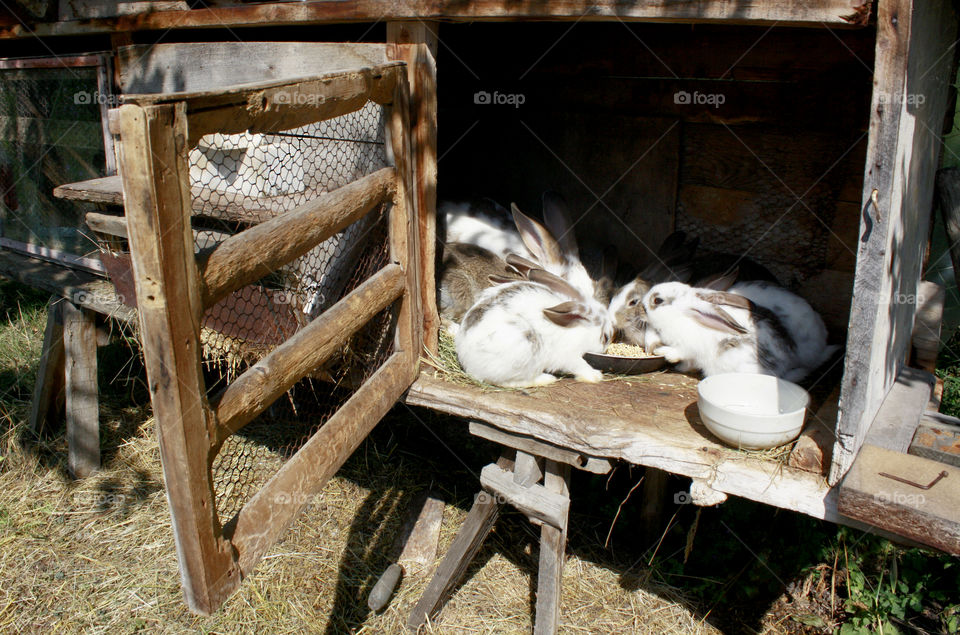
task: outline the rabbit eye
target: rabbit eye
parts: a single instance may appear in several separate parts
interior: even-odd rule
[[[638,304],[639,300],[638,298],[632,298],[628,303],[628,307],[634,307]]]
[[[663,298],[659,296],[654,296],[651,300],[651,304],[654,306],[658,306],[662,304],[663,302]]]

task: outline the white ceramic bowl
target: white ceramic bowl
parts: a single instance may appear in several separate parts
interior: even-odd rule
[[[737,448],[758,449],[772,448],[789,442],[798,436],[802,429],[809,398],[808,392],[796,384],[773,376],[747,373],[731,373],[709,376],[698,384],[698,404],[701,418],[708,429],[723,441]]]

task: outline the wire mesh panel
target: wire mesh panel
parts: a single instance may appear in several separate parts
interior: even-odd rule
[[[82,255],[96,250],[96,244],[85,236],[82,209],[74,202],[53,198],[52,191],[57,185],[104,176],[106,161],[101,120],[101,101],[110,97],[99,93],[96,66],[64,67],[65,62],[54,68],[0,68],[0,226],[0,237]]]

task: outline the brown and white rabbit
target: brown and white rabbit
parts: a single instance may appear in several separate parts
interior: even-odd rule
[[[475,302],[483,290],[503,281],[517,281],[525,278],[518,272],[509,266],[506,261],[485,248],[470,243],[448,243],[444,245],[439,280],[439,294],[438,301],[440,314],[449,324],[451,332],[456,332],[455,324],[459,323],[467,311]]]
[[[655,285],[642,300],[648,320],[661,342],[652,352],[666,357],[668,361],[680,364],[680,370],[700,369],[704,376],[732,372],[758,373],[772,375],[798,382],[830,358],[839,347],[827,345],[827,331],[821,316],[803,299],[771,282],[738,282],[725,291],[693,287],[676,281]]]
[[[476,379],[491,384],[510,387],[523,387],[545,385],[556,381],[555,373],[571,373],[578,381],[599,382],[603,374],[589,365],[583,358],[585,352],[603,352],[611,339],[613,328],[605,307],[590,296],[585,296],[563,279],[542,269],[527,270],[528,281],[512,282],[485,289],[464,317],[456,337],[456,347],[458,358],[464,371]]]

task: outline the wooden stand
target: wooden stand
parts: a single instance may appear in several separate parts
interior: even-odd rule
[[[506,447],[500,459],[484,468],[481,473],[482,488],[476,497],[467,518],[428,586],[412,611],[407,623],[408,629],[415,630],[438,613],[493,527],[504,504],[509,503],[527,515],[530,521],[541,526],[538,584],[534,634],[543,635],[558,632],[561,581],[566,541],[570,498],[569,483],[571,466],[598,473],[608,472],[611,468],[609,461],[592,457],[585,460],[582,455],[523,436],[505,432],[481,422],[473,421],[470,425],[471,433],[500,443]]]

